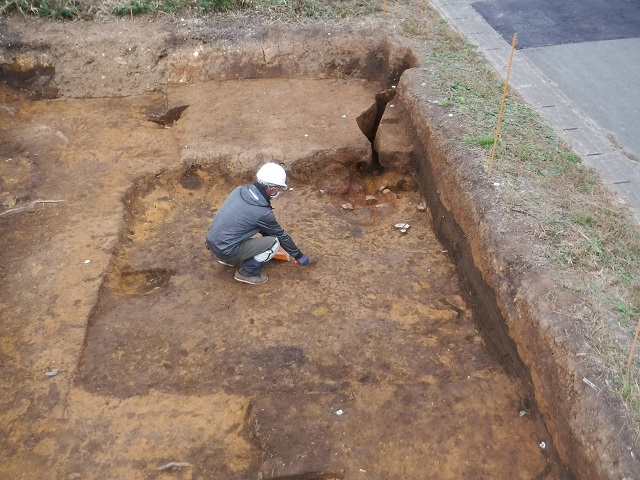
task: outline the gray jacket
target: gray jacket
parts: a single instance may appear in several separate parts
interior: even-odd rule
[[[298,260],[303,254],[289,235],[278,223],[272,210],[270,200],[263,188],[254,183],[235,188],[218,210],[206,234],[207,244],[214,254],[229,257],[234,256],[242,243],[258,233],[264,236],[274,236],[278,238],[283,249],[293,257]]]

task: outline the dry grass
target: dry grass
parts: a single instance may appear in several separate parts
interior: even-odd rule
[[[376,12],[379,8],[375,0],[201,0],[0,0],[0,15],[17,12],[24,15],[32,15],[62,20],[85,19],[100,19],[112,16],[138,16],[148,14],[177,15],[195,15],[246,14],[251,15],[258,14],[273,19],[296,20],[301,18],[316,19],[341,19],[358,17]]]

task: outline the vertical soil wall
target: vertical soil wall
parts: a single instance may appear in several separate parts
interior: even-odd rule
[[[435,230],[458,266],[461,284],[471,303],[488,343],[503,360],[504,367],[516,373],[527,382],[562,462],[567,466],[566,476],[583,479],[628,478],[630,472],[638,471],[637,461],[628,445],[633,445],[633,440],[625,431],[622,421],[614,415],[610,400],[590,389],[582,379],[588,374],[584,365],[579,365],[579,349],[585,349],[584,337],[576,326],[554,311],[553,273],[547,266],[531,262],[535,246],[523,235],[528,226],[527,219],[514,219],[511,211],[500,204],[491,182],[481,175],[482,169],[470,148],[464,146],[453,115],[444,107],[437,105],[438,95],[429,88],[426,74],[416,68],[405,71],[398,86],[398,96],[394,103],[406,111],[417,149],[414,164],[423,195],[431,210]],[[557,302],[575,301],[563,292]]]

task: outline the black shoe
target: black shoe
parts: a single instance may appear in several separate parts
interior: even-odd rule
[[[252,275],[243,275],[238,269],[235,273],[234,278],[238,281],[250,284],[260,284],[265,283],[269,278],[265,275],[260,274]]]

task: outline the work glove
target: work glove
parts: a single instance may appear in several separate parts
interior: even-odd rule
[[[301,266],[306,266],[310,264],[311,262],[310,258],[306,255],[303,254],[300,258],[297,259],[297,263]]]

